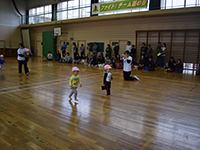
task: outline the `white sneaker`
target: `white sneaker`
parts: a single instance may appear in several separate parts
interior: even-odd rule
[[[139,81],[141,80],[136,76],[134,76],[135,79]]]

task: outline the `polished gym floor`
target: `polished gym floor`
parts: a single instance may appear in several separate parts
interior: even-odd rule
[[[106,97],[106,91],[101,90],[104,72],[103,68],[88,67],[81,65],[77,65],[80,69],[80,76],[83,86],[82,88],[78,87],[78,100],[77,104],[73,99],[70,103],[68,96],[70,92],[69,84],[69,80],[72,74],[71,69],[73,65],[59,63],[54,61],[48,62],[42,62],[40,58],[30,58],[28,64],[30,71],[30,75],[18,75],[18,65],[15,57],[5,58],[4,71],[0,70],[0,150],[93,150],[192,150],[200,150],[200,77],[195,75],[192,71],[186,71],[182,74],[165,73],[164,70],[157,69],[153,72],[147,72],[135,69],[133,70],[132,74],[138,76],[141,81],[124,81],[122,70],[111,69],[114,79],[111,85],[111,97]]]

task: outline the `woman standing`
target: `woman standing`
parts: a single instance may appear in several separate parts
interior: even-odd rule
[[[25,55],[26,51],[25,50],[27,49],[25,49],[23,44],[21,42],[19,45],[19,49],[17,50],[18,58],[17,56],[18,64],[18,70],[20,75],[22,75],[22,64],[24,64],[24,68],[25,72],[26,75],[30,74],[29,71],[29,70],[27,66],[27,62],[25,58]]]

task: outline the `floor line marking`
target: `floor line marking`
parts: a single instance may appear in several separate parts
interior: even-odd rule
[[[68,76],[65,76],[66,78],[59,79],[46,81],[42,82],[28,84],[24,85],[16,86],[5,88],[1,88],[0,91],[3,91],[4,90],[17,88],[29,86],[41,84],[54,82],[66,80],[69,78],[70,78],[70,76],[66,77]],[[94,74],[89,74],[91,75],[94,76],[92,75],[97,75],[101,73],[96,73]],[[89,76],[87,75],[83,75],[82,77]]]
[[[150,138],[139,150],[144,150],[153,139],[154,138]]]

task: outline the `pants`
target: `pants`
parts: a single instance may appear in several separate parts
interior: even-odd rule
[[[143,68],[145,69],[143,70],[148,71],[155,71],[155,68],[152,68],[147,66]]]
[[[77,53],[74,53],[74,58],[75,58]]]
[[[64,57],[65,51],[65,50],[62,50],[62,54]]]
[[[162,65],[160,63],[160,57],[158,55],[156,58],[155,64],[155,68],[157,64],[158,61],[158,66]]]
[[[84,53],[85,55],[85,52],[81,52],[81,58]]]
[[[70,98],[74,93],[74,98],[77,99],[77,93],[78,95],[77,88],[78,87],[73,87],[71,92],[69,96]]]
[[[131,71],[129,72],[127,72],[123,71],[124,75],[124,80],[128,81],[132,81],[136,79],[135,78],[130,76],[131,75]]]
[[[161,63],[161,68],[164,68],[165,64],[165,56],[161,56],[160,61],[161,61],[160,65]]]
[[[29,72],[29,70],[27,66],[27,62],[25,60],[23,61],[18,60],[18,67],[19,73],[22,73],[22,64],[24,64],[24,68],[25,74]]]
[[[0,64],[0,68],[3,69],[4,69],[3,66],[3,64]]]
[[[138,69],[140,70],[144,69],[144,66],[140,67],[139,65]]]
[[[111,82],[105,82],[106,89],[107,93],[107,96],[110,95]]]

